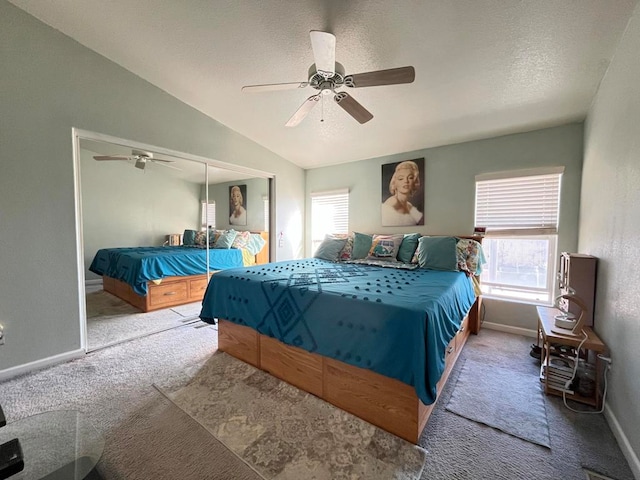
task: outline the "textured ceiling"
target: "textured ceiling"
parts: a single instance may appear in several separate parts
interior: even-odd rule
[[[305,168],[351,161],[583,120],[637,0],[399,0],[299,1],[277,0],[11,0],[12,3],[211,117],[287,159]],[[375,116],[362,126],[331,101],[319,106],[296,128],[283,126],[313,90],[305,89],[252,94],[241,93],[242,85],[305,81],[313,58],[309,30],[329,31],[337,36],[336,59],[345,66],[346,74],[413,65],[417,75],[413,84],[352,89],[348,91]]]

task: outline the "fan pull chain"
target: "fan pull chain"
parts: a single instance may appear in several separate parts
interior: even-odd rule
[[[324,122],[324,101],[325,95],[322,95],[321,98],[321,122]]]

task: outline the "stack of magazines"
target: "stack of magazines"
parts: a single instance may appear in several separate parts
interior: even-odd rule
[[[548,387],[565,393],[573,394],[574,358],[566,356],[561,356],[551,355],[547,362],[544,362],[541,368],[540,379],[543,383],[546,379]],[[567,387],[567,382],[570,385]]]

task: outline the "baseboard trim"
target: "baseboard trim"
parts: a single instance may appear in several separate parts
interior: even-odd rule
[[[528,329],[501,324],[488,322],[484,321],[480,327],[489,329],[494,330],[530,337],[537,338],[537,331],[535,330]]]
[[[102,279],[88,279],[90,280],[85,280],[85,284],[86,286],[93,285],[102,285],[103,281]]]
[[[57,355],[7,369],[3,370],[0,370],[0,382],[4,381],[22,374],[30,373],[34,371],[78,358],[84,357],[86,353],[84,349],[73,350],[62,354]]]
[[[627,460],[634,476],[634,478],[640,480],[640,460],[637,455],[633,450],[629,442],[616,417],[613,413],[608,404],[605,404],[604,415],[614,435],[623,454]]]

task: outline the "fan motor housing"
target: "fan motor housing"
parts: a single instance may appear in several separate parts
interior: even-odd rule
[[[317,90],[321,90],[324,94],[327,90],[332,92],[334,88],[342,86],[344,82],[344,67],[339,62],[335,62],[335,72],[332,77],[326,78],[317,72],[317,69],[315,63],[310,66],[308,72],[309,79],[308,82],[311,87]]]

